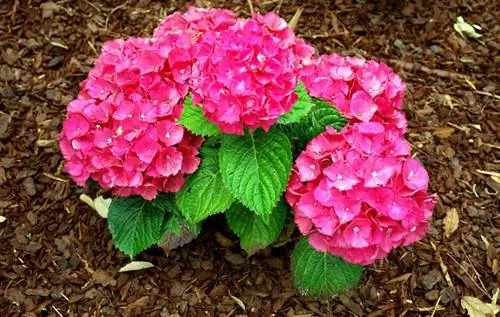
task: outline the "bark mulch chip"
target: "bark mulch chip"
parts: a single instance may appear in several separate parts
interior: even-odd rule
[[[0,2],[0,215],[4,221],[0,223],[0,316],[402,316],[457,316],[466,314],[460,303],[463,296],[474,296],[487,303],[500,283],[500,217],[499,213],[500,123],[500,54],[500,6],[498,1],[423,1],[369,0],[253,1],[254,10],[261,12],[276,10],[289,21],[299,6],[303,9],[296,31],[323,53],[359,54],[368,58],[385,59],[407,82],[406,110],[410,124],[409,138],[415,154],[429,169],[431,191],[439,194],[439,200],[427,238],[411,247],[397,250],[386,259],[368,267],[359,287],[340,296],[325,300],[301,297],[294,289],[289,269],[289,255],[294,243],[277,248],[269,248],[248,259],[240,249],[234,236],[213,219],[197,240],[165,256],[159,248],[146,251],[138,259],[152,262],[156,268],[135,272],[117,273],[130,260],[114,249],[105,221],[77,198],[87,190],[76,187],[62,171],[62,158],[57,149],[57,135],[65,114],[65,106],[78,93],[78,83],[84,79],[104,41],[119,37],[150,35],[161,17],[178,9],[185,10],[188,2],[143,0],[115,1],[68,1],[13,0]],[[484,43],[459,35],[452,27],[457,16],[481,26]],[[231,8],[246,17],[250,12],[247,0],[197,0],[191,4]]]

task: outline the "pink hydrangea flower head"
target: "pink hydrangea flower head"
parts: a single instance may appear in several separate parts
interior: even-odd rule
[[[126,40],[116,40],[105,43],[101,53],[88,77],[82,84],[79,96],[68,105],[68,112],[60,137],[60,147],[66,162],[66,170],[79,185],[84,185],[89,177],[98,182],[101,187],[111,189],[117,196],[139,195],[146,199],[152,199],[160,192],[169,192],[178,191],[184,182],[184,175],[193,173],[199,166],[198,149],[204,139],[192,135],[176,122],[181,113],[183,100],[188,91],[188,83],[192,59],[186,43],[188,39],[177,34],[161,39],[149,39],[133,38]]]
[[[199,76],[193,80],[193,101],[202,107],[207,118],[219,126],[224,133],[243,134],[244,128],[254,129],[259,127],[268,130],[282,114],[289,111],[298,98],[294,91],[297,85],[298,71],[305,59],[310,58],[313,53],[303,41],[299,41],[285,22],[273,13],[263,16],[256,14],[250,19],[240,20],[222,32],[207,32],[200,39],[200,51],[196,65]]]
[[[340,133],[330,128],[309,142],[306,148],[296,160],[285,196],[295,212],[295,220],[300,231],[305,235],[309,235],[309,243],[319,251],[325,251],[343,258],[348,262],[366,265],[385,257],[392,249],[410,244],[421,239],[425,235],[436,199],[434,195],[427,194],[428,176],[421,163],[409,156],[409,148],[401,135],[395,136],[394,127],[377,122],[360,122],[347,125]]]
[[[407,124],[405,116],[401,109],[403,101],[405,86],[400,77],[391,70],[387,65],[372,60],[368,61],[355,57],[343,57],[336,54],[330,55],[321,55],[311,63],[303,67],[300,72],[300,80],[304,82],[306,88],[312,96],[327,100],[340,110],[344,115],[353,122],[378,122],[395,127],[403,135],[407,129]]]

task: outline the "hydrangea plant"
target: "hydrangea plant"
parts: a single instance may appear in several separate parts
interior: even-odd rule
[[[286,224],[287,214],[292,214],[302,236],[292,253],[291,268],[297,289],[304,295],[337,295],[361,280],[363,267],[387,256],[393,249],[414,243],[425,235],[437,197],[428,194],[428,174],[420,162],[411,157],[411,148],[404,138],[408,126],[402,109],[405,87],[399,76],[383,63],[333,54],[317,56],[313,48],[297,37],[285,21],[272,12],[266,15],[255,14],[249,19],[238,18],[229,10],[191,8],[185,13],[174,13],[161,22],[151,38],[134,38],[113,40],[105,43],[77,98],[68,105],[67,114],[60,137],[60,147],[65,159],[65,169],[78,185],[85,186],[91,180],[112,194],[108,222],[115,246],[132,258],[153,244],[167,244],[170,249],[185,244],[198,235],[203,221],[214,214],[225,213],[228,225],[240,239],[240,245],[250,256],[275,242]]]

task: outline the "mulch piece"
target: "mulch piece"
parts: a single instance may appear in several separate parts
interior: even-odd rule
[[[158,268],[138,272],[118,273],[118,269],[130,260],[114,249],[106,222],[77,198],[87,190],[79,188],[62,172],[62,158],[58,151],[56,138],[65,114],[65,106],[78,92],[78,83],[85,78],[104,41],[119,37],[150,35],[159,18],[188,5],[181,1],[89,1],[85,0],[67,1],[11,0],[0,3],[0,215],[6,218],[0,225],[0,316],[371,316],[456,316],[466,314],[459,302],[463,295],[474,296],[486,302],[500,283],[499,265],[500,247],[499,182],[486,172],[500,171],[499,121],[500,6],[498,1],[442,1],[266,0],[254,1],[254,10],[261,12],[279,10],[280,15],[289,20],[300,6],[304,9],[296,30],[322,53],[358,54],[370,58],[384,59],[401,74],[407,84],[406,108],[410,124],[409,138],[414,147],[414,154],[429,168],[431,191],[439,194],[439,200],[427,238],[411,247],[394,251],[388,259],[367,267],[365,277],[359,287],[335,298],[323,299],[301,297],[294,289],[289,270],[289,255],[294,241],[278,248],[269,248],[248,259],[239,248],[237,240],[220,222],[223,218],[210,220],[196,241],[165,256],[160,249],[150,249],[138,258],[153,262]],[[453,30],[453,22],[460,15],[469,23],[481,24],[485,44],[463,37]],[[246,0],[214,1],[197,0],[192,4],[231,8],[244,17],[250,14]],[[460,221],[457,230],[446,237],[443,227],[444,218],[455,209]],[[246,304],[244,311],[232,296]]]

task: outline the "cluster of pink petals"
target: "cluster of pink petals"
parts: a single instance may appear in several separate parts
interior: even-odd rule
[[[204,8],[190,7],[185,13],[175,12],[164,19],[155,30],[153,36],[157,38],[161,38],[170,33],[187,32],[193,31],[197,33],[197,38],[208,31],[220,32],[225,30],[236,22],[237,18],[233,12],[229,10],[209,8]]]
[[[199,74],[193,78],[193,101],[202,107],[207,118],[219,126],[224,133],[243,134],[245,127],[250,129],[261,128],[268,130],[282,114],[289,111],[298,98],[295,92],[300,67],[312,58],[314,49],[295,37],[293,31],[282,18],[273,13],[263,16],[256,14],[250,19],[240,19],[223,31],[205,32],[199,40],[199,52],[196,68]]]
[[[182,34],[172,34],[160,40],[136,38],[110,41],[105,44],[100,55],[86,80],[82,82],[80,95],[68,105],[68,112],[60,138],[60,147],[66,162],[65,168],[79,185],[84,185],[90,177],[104,188],[112,188],[114,194],[120,196],[139,195],[148,200],[154,199],[158,192],[174,192],[179,190],[184,182],[184,175],[193,173],[201,162],[197,155],[203,139],[193,135],[175,122],[182,112],[182,103],[188,91],[187,82],[191,75],[192,57],[187,45],[188,39]]]
[[[401,111],[404,96],[405,86],[400,77],[396,74],[385,64],[354,57],[345,57],[335,54],[320,56],[311,63],[301,69],[300,78],[311,95],[329,101],[336,107],[352,122],[377,122],[394,126],[404,134],[408,128],[405,116]]]
[[[435,196],[427,194],[428,184],[428,174],[420,162],[409,157],[410,147],[401,137],[398,128],[376,122],[359,122],[347,126],[339,133],[330,127],[323,133],[310,141],[305,151],[300,154],[296,161],[285,197],[296,213],[295,221],[303,235],[309,235],[309,241],[317,250],[339,256],[349,262],[366,265],[385,257],[394,248],[411,244],[424,236],[428,227],[428,221],[435,203]]]

